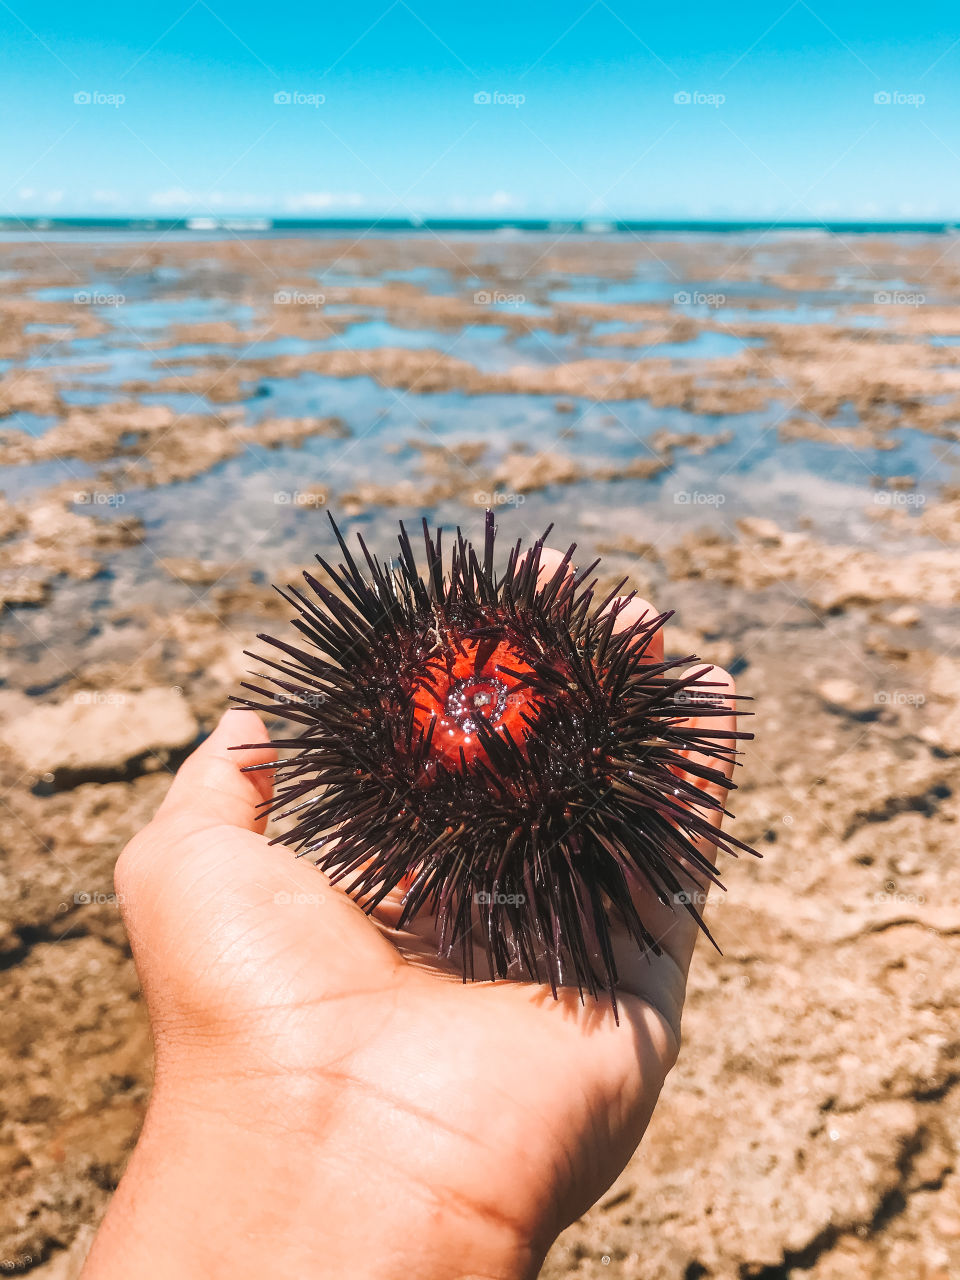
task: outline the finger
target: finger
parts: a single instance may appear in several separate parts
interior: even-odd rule
[[[541,551],[538,572],[538,584],[541,588],[551,581],[566,559],[566,554],[550,547],[543,547]],[[567,575],[569,577],[573,576],[574,568],[570,562]]]
[[[693,916],[679,904],[663,904],[651,893],[642,890],[634,897],[645,924],[663,950],[663,963],[639,956],[633,943],[618,928],[614,948],[623,989],[643,997],[660,1007],[668,1006],[679,1017],[686,975],[700,930]],[[692,715],[678,724],[678,728],[694,734],[701,730],[735,732],[737,726],[734,679],[725,671],[715,667],[704,670],[706,663],[687,668],[680,678],[704,672],[702,678],[686,690],[695,708],[697,697],[717,698],[727,711],[725,715]],[[733,775],[734,759],[729,753],[719,758],[702,749],[692,748],[679,753],[683,759],[716,771],[727,780]],[[684,893],[692,893],[698,912],[702,913],[710,885],[704,874],[686,866],[676,868]],[[723,806],[727,797],[727,789],[721,782],[686,773],[699,790]],[[706,835],[693,839],[694,847],[703,858],[716,866],[718,850],[713,839]],[[698,810],[713,832],[719,832],[724,816],[722,809],[711,807]],[[717,743],[735,747],[735,741],[720,738]]]
[[[735,733],[737,726],[734,679],[729,673],[719,667],[711,667],[703,676],[701,680],[687,689],[688,695],[713,698],[727,711],[725,715],[693,715],[679,725],[681,729],[694,734],[700,731]],[[686,760],[716,770],[729,782],[733,774],[734,760],[732,753],[727,752],[719,758],[706,751],[693,748],[680,753]],[[695,781],[700,790],[722,805],[726,800],[729,791],[722,782],[697,777]],[[711,824],[716,830],[722,825],[723,813],[711,810],[709,814]],[[720,738],[717,746],[735,747],[736,740]],[[711,860],[716,861],[716,849],[704,840],[704,852],[710,847]],[[683,675],[688,676],[703,669],[702,665],[686,669]]]
[[[288,848],[271,844],[261,835],[265,823],[259,805],[272,794],[271,768],[244,774],[243,766],[272,763],[276,758],[259,715],[249,710],[229,710],[214,731],[181,767],[157,816],[122,851],[114,875],[140,973],[152,971],[155,983],[166,982],[172,961],[183,953],[183,939],[193,929],[212,937],[220,928],[229,934],[238,919],[259,922],[250,934],[267,941],[281,932],[285,939],[324,937],[322,978],[331,988],[350,981],[382,982],[398,959],[359,907],[309,862],[294,858]]]
[[[272,795],[272,769],[259,769],[251,773],[242,772],[245,766],[268,764],[276,759],[276,753],[267,740],[267,732],[259,716],[251,710],[233,709],[226,712],[213,732],[181,766],[155,820],[162,824],[176,820],[181,834],[188,834],[211,826],[226,825],[262,833],[267,822],[259,806]]]
[[[611,599],[603,613],[616,612],[614,632],[620,633],[633,627],[642,620],[651,621],[657,616],[657,611],[649,601],[632,594]],[[538,584],[541,588],[552,580],[566,559],[566,554],[550,547],[544,547],[541,551]],[[663,662],[664,644],[663,627],[660,627],[650,640],[645,657],[651,662]],[[577,571],[571,562],[566,578],[573,578]],[[642,644],[642,636],[637,636],[637,642]]]
[[[616,618],[613,629],[616,634],[626,631],[642,622],[651,623],[658,615],[656,610],[650,602],[637,596],[619,596],[607,606],[606,612],[616,611]],[[651,663],[661,663],[664,659],[664,629],[661,625],[649,638],[644,654],[644,660]],[[636,637],[634,644],[643,644],[647,635],[646,631],[639,631]]]
[[[716,697],[727,710],[727,715],[692,715],[679,726],[691,734],[703,729],[735,733],[737,725],[735,706],[735,682],[727,671],[714,667],[705,672],[701,680],[688,688],[696,695]],[[680,974],[685,978],[700,931],[691,915],[681,908],[675,908],[672,921],[668,923],[659,939],[665,955],[673,960]],[[685,759],[714,770],[727,780],[732,777],[734,757],[728,753],[719,758],[704,750],[694,748],[678,753]],[[703,914],[711,882],[702,874],[681,871],[680,877],[685,891],[693,894],[698,913]],[[711,797],[721,806],[725,806],[728,790],[720,780],[712,781],[693,774],[686,774],[700,791]],[[694,846],[699,854],[713,865],[717,864],[717,844],[708,835],[693,838]],[[721,807],[698,810],[714,832],[719,833],[725,816]],[[704,669],[702,664],[687,669],[684,675],[691,675]],[[735,747],[735,741],[720,739],[719,743]]]

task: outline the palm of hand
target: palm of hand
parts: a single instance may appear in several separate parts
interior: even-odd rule
[[[263,738],[263,726],[253,712],[233,711],[181,770],[155,821],[130,844],[119,862],[116,880],[156,1034],[158,1079],[175,1075],[197,1097],[246,1098],[251,1122],[287,1134],[291,1128],[371,1163],[373,1183],[400,1180],[406,1194],[445,1214],[462,1214],[530,1243],[531,1256],[542,1256],[554,1235],[583,1211],[612,1183],[638,1144],[677,1051],[685,975],[696,934],[692,921],[649,900],[637,901],[644,918],[663,941],[664,955],[653,960],[620,950],[619,1027],[608,1004],[581,1004],[576,990],[565,988],[555,1002],[548,988],[513,982],[463,984],[437,957],[431,921],[417,921],[401,936],[392,930],[389,904],[376,924],[313,868],[266,842],[256,806],[270,790],[266,773],[243,774],[239,766],[270,759],[268,750],[237,752],[230,748]]]

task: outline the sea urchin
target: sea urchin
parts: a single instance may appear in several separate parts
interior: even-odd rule
[[[258,697],[234,700],[303,726],[299,735],[275,742],[295,753],[276,764],[275,794],[268,809],[294,821],[278,840],[305,854],[371,912],[398,887],[402,896],[399,928],[424,909],[436,917],[439,954],[459,961],[465,979],[521,972],[552,987],[573,981],[583,995],[613,994],[617,981],[612,932],[618,923],[642,950],[659,953],[658,942],[636,908],[638,889],[704,924],[689,886],[718,880],[703,847],[748,848],[710,821],[723,806],[697,783],[731,786],[720,767],[736,755],[735,740],[750,735],[708,726],[711,718],[729,716],[729,703],[709,691],[708,666],[680,675],[694,657],[662,662],[650,650],[669,613],[621,624],[622,596],[596,597],[595,563],[578,573],[572,566],[573,546],[553,574],[542,571],[543,537],[525,552],[518,541],[497,574],[493,515],[488,512],[482,553],[457,533],[445,571],[441,539],[423,522],[426,565],[422,572],[402,523],[397,561],[380,562],[359,538],[360,565],[331,519],[344,561],[336,568],[318,556],[330,586],[304,572],[306,586],[279,592],[296,611],[300,645],[260,635],[280,656],[249,655],[270,667],[269,689],[244,683]],[[486,974],[475,973],[475,948],[486,955]]]

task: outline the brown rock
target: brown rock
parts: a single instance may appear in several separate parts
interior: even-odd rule
[[[881,708],[870,694],[852,680],[842,677],[836,677],[825,680],[818,685],[817,691],[829,709],[851,715],[858,719],[873,718],[879,714]]]
[[[199,728],[184,699],[167,687],[134,692],[115,689],[78,691],[70,701],[40,706],[2,726],[0,741],[13,755],[22,769],[57,786],[75,785],[79,780],[127,776],[142,769],[147,761],[178,753],[193,744]]]
[[[889,625],[905,628],[916,626],[920,619],[920,611],[912,605],[904,605],[892,611],[885,619]]]
[[[783,538],[782,532],[773,520],[760,517],[743,517],[737,521],[737,527],[747,540],[771,547],[780,545]]]
[[[503,458],[495,473],[495,483],[503,489],[523,493],[547,487],[552,484],[566,484],[578,479],[582,470],[572,458],[556,452],[542,452],[529,456],[512,451]]]
[[[0,568],[0,607],[15,606],[37,606],[46,603],[51,591],[51,576],[39,568],[30,569],[17,567],[13,568]]]

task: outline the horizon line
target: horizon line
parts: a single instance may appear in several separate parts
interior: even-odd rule
[[[487,231],[578,232],[595,236],[642,231],[706,232],[767,231],[812,231],[838,234],[916,232],[940,234],[960,231],[960,219],[840,219],[658,218],[628,219],[615,218],[421,217],[273,217],[265,215],[181,215],[176,217],[73,215],[32,215],[0,214],[0,231],[33,230],[140,230],[213,232],[222,231],[262,232],[307,230],[411,232],[422,231]]]

